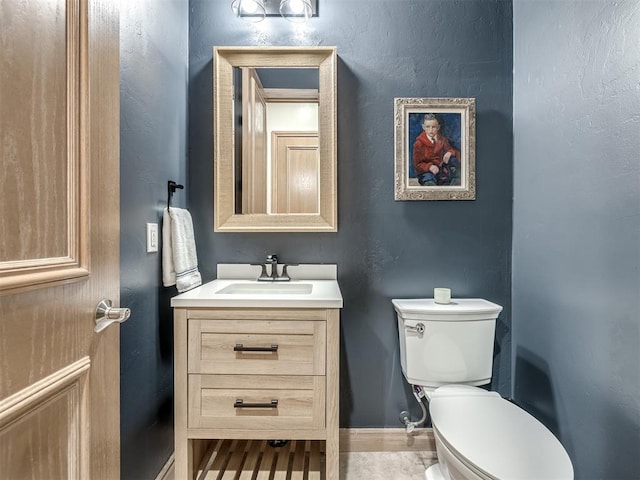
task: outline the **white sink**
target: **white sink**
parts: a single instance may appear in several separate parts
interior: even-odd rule
[[[343,300],[337,281],[337,267],[333,265],[293,265],[289,267],[289,274],[293,280],[285,282],[262,282],[257,280],[261,273],[261,267],[247,264],[219,264],[217,270],[218,278],[201,286],[172,298],[170,303],[174,307],[190,308],[231,307],[254,308],[342,308]]]
[[[255,283],[233,283],[222,288],[214,293],[217,295],[234,294],[248,295],[252,294],[263,295],[285,295],[289,294],[300,295],[307,295],[312,293],[313,287],[312,283],[293,283],[275,282],[271,283],[263,282]]]

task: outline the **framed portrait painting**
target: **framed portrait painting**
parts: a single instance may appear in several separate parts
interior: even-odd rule
[[[475,98],[395,98],[395,200],[475,200]]]

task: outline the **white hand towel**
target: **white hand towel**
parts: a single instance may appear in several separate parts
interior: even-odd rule
[[[166,207],[163,212],[162,239],[162,267],[163,285],[166,287],[172,286],[176,284],[176,275],[173,260],[173,251],[171,247],[171,218]]]
[[[192,219],[190,213],[184,209],[172,207],[171,209],[165,209],[163,213],[163,284],[167,286],[176,285],[178,292],[183,292],[201,285],[202,281],[198,266]]]

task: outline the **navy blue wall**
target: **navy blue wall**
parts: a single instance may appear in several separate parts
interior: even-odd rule
[[[451,286],[455,297],[483,297],[506,307],[498,323],[493,388],[510,395],[510,321],[512,170],[512,2],[480,0],[463,1],[403,0],[323,0],[319,6],[320,16],[301,29],[280,18],[269,18],[257,26],[232,17],[228,1],[192,0],[189,28],[189,161],[191,194],[189,204],[194,220],[200,267],[205,281],[214,279],[217,262],[263,262],[266,252],[277,252],[283,262],[336,262],[345,305],[342,316],[341,427],[400,426],[397,415],[409,405],[416,416],[419,412],[400,371],[396,321],[390,300],[394,298],[432,296],[434,286]],[[338,134],[339,230],[337,234],[215,234],[213,226],[212,47],[216,45],[317,45],[338,46]],[[477,201],[395,201],[394,197],[394,97],[474,97],[477,101]]]
[[[578,479],[640,479],[640,202],[640,164],[637,157],[640,146],[640,28],[640,1],[569,2],[518,0],[514,2],[514,149],[513,306],[514,386],[515,399],[555,431],[570,454]]]
[[[121,3],[121,300],[121,304],[132,309],[132,316],[121,328],[121,442],[122,446],[121,479],[154,479],[173,450],[173,375],[172,312],[169,306],[170,296],[176,294],[175,288],[166,289],[161,286],[160,253],[146,253],[146,222],[161,224],[161,213],[167,202],[167,181],[171,179],[184,183],[186,179],[187,153],[187,120],[188,2],[184,0],[147,0]],[[176,205],[186,205],[186,193],[180,191],[174,197]]]

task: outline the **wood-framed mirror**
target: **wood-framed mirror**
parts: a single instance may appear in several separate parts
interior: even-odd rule
[[[337,56],[335,47],[214,47],[213,62],[214,89],[213,102],[214,126],[214,231],[220,232],[337,232],[337,134],[336,121],[337,99]]]

